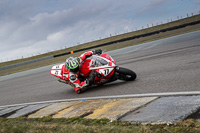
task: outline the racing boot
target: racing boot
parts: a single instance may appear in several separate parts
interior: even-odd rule
[[[87,79],[86,79],[89,83],[90,86],[93,82],[94,83],[96,75],[97,77],[97,72],[93,70],[94,71],[91,71]]]

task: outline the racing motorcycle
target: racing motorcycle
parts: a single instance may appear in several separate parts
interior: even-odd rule
[[[135,72],[129,69],[117,66],[116,63],[116,62],[110,55],[106,54],[102,54],[100,55],[93,55],[80,64],[80,71],[79,69],[80,74],[79,79],[80,81],[84,81],[89,75],[91,71],[96,71],[97,73],[97,74],[94,81],[90,86],[96,85],[100,85],[118,80],[132,81],[136,79],[137,76]],[[63,76],[63,69],[64,63],[58,65],[56,65],[52,67],[50,73],[54,76],[58,78],[59,78],[58,82],[66,83]],[[80,89],[75,92],[79,94],[83,91],[83,90]]]

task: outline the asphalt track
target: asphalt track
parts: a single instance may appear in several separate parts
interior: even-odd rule
[[[88,89],[84,93],[80,94],[76,94],[72,87],[68,85],[58,82],[56,78],[50,75],[49,71],[49,67],[45,67],[33,72],[31,71],[26,72],[18,74],[13,74],[8,76],[4,76],[0,77],[0,106],[12,104],[16,104],[34,102],[65,99],[69,99],[89,97],[110,96],[132,94],[158,93],[167,92],[175,92],[196,91],[200,91],[200,30],[195,32],[189,33],[156,41],[151,42],[138,45],[109,52],[116,61],[118,66],[125,67],[131,69],[137,73],[138,77],[136,81],[128,82],[118,81],[108,84]]]

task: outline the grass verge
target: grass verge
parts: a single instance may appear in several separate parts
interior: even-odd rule
[[[28,119],[24,117],[20,117],[15,119],[0,118],[0,132],[3,133],[7,132],[12,133],[12,132],[17,133],[30,132],[28,133],[35,132],[46,132],[50,133],[53,132],[60,133],[58,132],[72,133],[70,132],[77,133],[83,133],[81,132],[90,133],[99,133],[99,132],[103,133],[120,132],[141,133],[158,133],[163,132],[168,133],[191,133],[200,132],[200,122],[197,122],[191,119],[186,120],[182,122],[178,122],[177,124],[169,124],[171,125],[165,124],[140,124],[136,123],[126,122],[115,121],[111,122],[107,119],[85,119],[77,117],[78,118],[72,118],[66,119],[62,118],[58,119],[52,119],[49,117],[47,117],[39,119]]]

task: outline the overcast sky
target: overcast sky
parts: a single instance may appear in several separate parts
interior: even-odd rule
[[[169,21],[177,19],[177,16],[187,17],[187,12],[191,17],[191,13],[198,14],[200,10],[200,0],[0,0],[0,62],[22,58],[22,55],[24,58],[35,55],[67,47],[88,42],[113,35],[120,34],[140,29],[143,27],[146,28],[148,23],[150,25]]]

